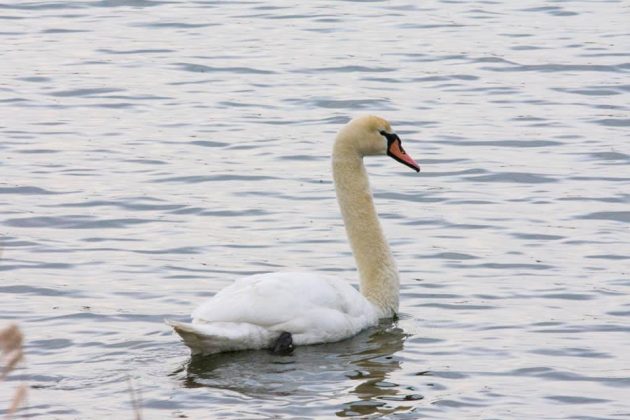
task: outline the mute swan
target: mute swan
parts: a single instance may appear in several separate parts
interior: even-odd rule
[[[277,352],[290,352],[294,346],[337,341],[354,335],[366,328],[376,325],[380,318],[394,317],[398,309],[399,299],[399,279],[396,265],[380,226],[363,161],[364,156],[387,155],[417,171],[420,166],[403,150],[400,138],[392,131],[389,122],[375,116],[362,116],[354,119],[341,129],[334,144],[332,159],[333,175],[337,197],[360,277],[360,292],[343,280],[308,272],[290,272],[259,274],[243,278],[218,292],[192,313],[192,324],[167,320],[194,354],[209,354],[227,351],[270,348]]]

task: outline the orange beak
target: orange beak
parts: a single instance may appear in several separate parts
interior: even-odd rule
[[[388,143],[387,154],[399,162],[402,163],[420,173],[420,167],[416,161],[412,157],[406,153],[401,144],[400,138],[395,134],[390,134],[388,137]]]

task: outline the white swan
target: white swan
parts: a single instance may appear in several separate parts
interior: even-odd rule
[[[377,324],[379,319],[395,316],[398,309],[399,283],[397,268],[379,223],[363,161],[363,156],[388,155],[417,171],[420,166],[403,150],[399,137],[393,133],[388,122],[376,116],[365,116],[351,120],[338,134],[333,148],[332,165],[337,197],[360,277],[360,293],[345,281],[315,273],[295,272],[259,274],[240,279],[217,293],[192,313],[192,323],[167,321],[191,349],[192,354],[211,354],[225,351],[270,348],[281,351],[293,350],[293,346],[337,341],[354,335],[364,329]]]

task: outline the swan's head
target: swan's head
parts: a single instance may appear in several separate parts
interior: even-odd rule
[[[401,140],[385,119],[372,115],[358,117],[350,121],[340,132],[338,136],[338,142],[340,140],[347,145],[351,147],[362,156],[387,155],[413,169],[419,172],[420,168],[413,158],[405,152],[401,144]]]

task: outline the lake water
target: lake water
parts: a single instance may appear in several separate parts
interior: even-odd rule
[[[132,418],[130,384],[141,393],[144,418],[333,418],[337,416],[460,419],[630,419],[630,4],[626,1],[327,1],[315,2],[106,0],[102,1],[10,1],[0,4],[0,215],[2,258],[0,265],[0,322],[17,321],[26,335],[27,361],[0,393],[0,407],[6,406],[11,387],[24,380],[29,386],[28,418]],[[194,360],[162,319],[186,319],[194,307],[240,276],[267,271],[318,270],[355,283],[356,273],[334,196],[329,159],[334,134],[352,116],[371,112],[388,118],[424,171],[418,174],[386,157],[367,161],[379,213],[402,274],[401,318],[339,343],[298,348],[292,357],[273,357],[264,351],[232,353]]]

